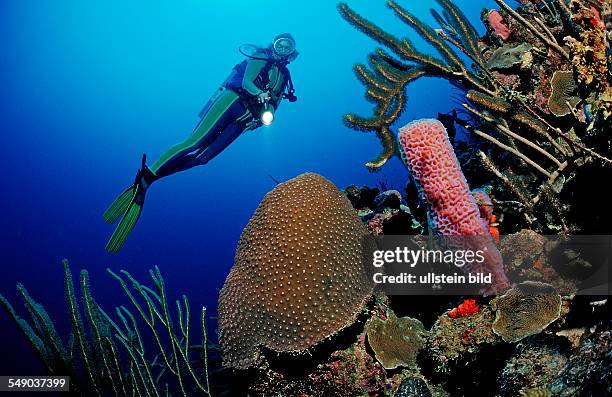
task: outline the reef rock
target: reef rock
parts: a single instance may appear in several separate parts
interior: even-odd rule
[[[567,344],[561,343],[563,341],[558,338],[550,337],[539,338],[532,340],[524,344],[518,344],[514,352],[505,365],[498,378],[499,395],[505,397],[512,397],[519,396],[522,391],[531,390],[533,394],[536,389],[545,390],[559,372],[567,363]]]
[[[507,236],[502,240],[500,250],[504,259],[505,272],[516,282],[529,281],[537,281],[552,285],[561,295],[570,295],[576,292],[577,288],[576,281],[562,276],[555,268],[568,270],[572,267],[580,267],[583,262],[580,257],[573,259],[557,254],[558,238],[550,238],[528,229],[524,229],[519,232]],[[578,269],[584,273],[584,268]]]
[[[597,331],[588,337],[584,338],[582,343],[578,352],[571,356],[567,364],[553,381],[550,387],[551,392],[556,396],[566,397],[575,396],[612,396],[612,331],[609,330]]]
[[[354,185],[349,185],[351,186],[346,187],[344,191],[347,197],[350,201],[354,208],[359,209],[369,208],[373,207],[373,202],[380,192],[378,188],[370,188],[366,186],[360,188]]]
[[[494,345],[499,342],[499,337],[494,334],[491,327],[495,316],[488,305],[484,305],[476,312],[459,316],[452,315],[454,309],[441,315],[431,329],[427,343],[427,352],[434,364],[436,372],[444,374],[449,372],[453,368],[466,362],[472,361],[475,356],[481,352],[484,347]]]
[[[220,293],[219,304],[219,340],[225,366],[244,369],[255,365],[262,345],[275,352],[290,353],[302,353],[353,323],[371,294],[373,286],[363,259],[374,246],[374,240],[360,221],[347,198],[328,180],[317,174],[307,173],[280,184],[265,196],[241,235],[233,266]]]
[[[374,201],[373,205],[378,209],[390,208],[393,209],[399,209],[402,201],[402,196],[398,191],[394,190],[388,190],[377,195]]]
[[[388,396],[388,385],[384,368],[368,353],[365,340],[365,334],[361,333],[353,344],[344,349],[335,351],[323,362],[309,368],[299,367],[305,371],[300,372],[298,377],[295,373],[285,374],[286,366],[279,371],[269,368],[258,371],[249,391],[249,395],[258,396],[321,397],[333,396],[338,397],[363,397],[367,396],[378,397]]]
[[[388,235],[395,235],[416,234],[423,231],[423,227],[415,218],[408,207],[402,204],[403,199],[400,193],[396,190],[389,190],[379,193],[379,189],[366,187],[358,188],[354,185],[350,185],[343,191],[353,206],[357,211],[357,215],[365,224],[369,232],[375,236]]]

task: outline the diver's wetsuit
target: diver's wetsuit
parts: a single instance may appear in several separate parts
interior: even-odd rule
[[[185,141],[174,146],[164,153],[150,168],[153,173],[157,178],[169,175],[199,165],[205,164],[225,149],[244,131],[254,128],[253,115],[253,107],[247,103],[255,103],[258,95],[264,92],[266,85],[271,98],[270,102],[276,109],[282,98],[289,79],[283,72],[283,68],[274,63],[270,64],[266,60],[258,59],[248,59],[246,68],[242,82],[242,89],[235,90],[223,87],[211,98],[200,114],[202,118],[190,137]],[[269,67],[266,79],[264,75],[266,67]]]

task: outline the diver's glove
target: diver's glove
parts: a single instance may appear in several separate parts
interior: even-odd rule
[[[252,118],[246,124],[244,129],[245,131],[254,130],[260,127],[261,125],[260,119]]]
[[[268,102],[271,98],[270,93],[266,91],[265,91],[257,95],[257,102],[261,104]]]

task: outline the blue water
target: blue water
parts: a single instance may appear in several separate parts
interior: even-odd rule
[[[380,151],[376,136],[350,130],[341,123],[341,115],[349,110],[369,116],[372,106],[363,99],[364,89],[351,72],[353,62],[363,62],[376,43],[341,20],[334,1],[161,1],[38,1],[4,0],[0,2],[0,125],[3,141],[0,146],[1,198],[0,260],[3,270],[0,280],[0,292],[16,304],[15,282],[23,282],[38,301],[44,303],[62,331],[69,329],[63,295],[61,258],[69,258],[74,273],[83,268],[89,270],[95,297],[104,308],[127,303],[116,282],[106,274],[105,268],[127,269],[144,282],[149,268],[157,264],[165,276],[171,300],[187,293],[194,307],[205,304],[214,315],[218,292],[232,264],[234,251],[241,232],[265,193],[275,186],[268,174],[281,181],[308,171],[320,173],[342,188],[350,184],[375,184],[382,182],[401,190],[407,178],[401,163],[395,158],[378,173],[369,173],[363,164]],[[113,229],[100,216],[120,191],[132,181],[143,151],[152,160],[173,144],[188,136],[197,122],[197,112],[241,57],[236,48],[246,42],[266,45],[275,34],[287,31],[295,36],[301,56],[290,66],[299,102],[281,104],[274,125],[245,134],[208,165],[165,178],[150,189],[141,220],[119,255],[105,253],[104,246]],[[429,79],[410,85],[408,108],[399,124],[449,111],[454,106],[449,96],[456,92],[444,81]],[[1,347],[0,374],[30,374],[45,373],[23,338],[2,311],[0,315]],[[399,35],[407,34],[424,50],[423,42],[397,20],[381,1],[353,0],[348,3],[359,12]],[[479,16],[482,7],[493,7],[493,1],[455,1],[482,32]],[[435,1],[405,1],[400,2],[425,21],[434,22],[428,11]]]

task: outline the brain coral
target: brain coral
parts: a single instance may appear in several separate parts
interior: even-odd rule
[[[484,251],[485,262],[480,266],[465,267],[468,272],[484,271],[489,272],[493,275],[493,282],[488,292],[497,291],[508,287],[508,281],[503,269],[502,257],[489,233],[488,227],[480,216],[480,211],[466,181],[442,123],[434,119],[425,119],[412,122],[401,128],[398,139],[402,158],[429,203],[433,226],[442,236],[463,236],[462,243],[467,245],[468,249]]]
[[[527,281],[519,284],[505,294],[496,298],[491,302],[491,306],[496,310],[496,318],[492,326],[493,331],[500,336],[507,342],[516,342],[526,337],[540,332],[560,317],[562,302],[561,296],[557,294],[552,286],[543,283]]]
[[[259,353],[259,345],[277,352],[301,353],[353,323],[374,288],[363,261],[365,254],[369,258],[375,242],[359,219],[347,198],[329,181],[317,174],[307,173],[280,184],[265,196],[242,233],[236,252],[234,264],[220,293],[219,304],[219,340],[222,350],[224,365],[244,369],[254,365]]]

